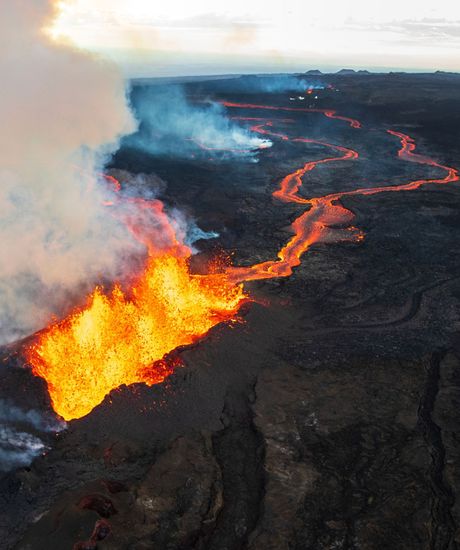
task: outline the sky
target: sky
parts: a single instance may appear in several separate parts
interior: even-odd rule
[[[149,0],[64,0],[57,2],[59,11],[50,31],[55,40],[69,39],[78,46],[109,57],[119,63],[128,76],[173,76],[203,74],[304,71],[312,68],[335,70],[343,67],[375,69],[434,70],[460,71],[460,3],[453,0],[404,0],[373,1],[369,0],[284,0],[276,2],[271,0],[168,0],[160,3]]]

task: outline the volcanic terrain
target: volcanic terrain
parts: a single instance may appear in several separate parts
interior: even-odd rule
[[[218,238],[197,241],[199,252],[190,259],[192,272],[203,273],[209,261],[223,253],[231,259],[220,268],[232,283],[243,283],[248,300],[194,342],[172,351],[162,364],[168,376],[159,384],[137,383],[116,388],[89,412],[69,421],[64,430],[39,433],[47,450],[29,465],[5,473],[1,479],[0,522],[3,549],[87,549],[184,550],[455,549],[460,543],[460,445],[458,440],[460,385],[460,259],[457,246],[460,227],[460,76],[447,74],[349,74],[314,76],[322,88],[304,92],[258,92],[256,76],[185,83],[186,96],[197,105],[210,98],[221,103],[230,117],[273,145],[257,152],[258,163],[195,143],[196,155],[150,154],[126,140],[107,168],[107,174],[119,181],[141,173],[167,182],[159,197],[169,206],[191,214],[201,229],[218,233]],[[45,380],[32,374],[27,352],[37,336],[1,349],[1,399],[13,399],[16,406],[52,414],[52,405]],[[146,80],[136,86],[156,86]]]

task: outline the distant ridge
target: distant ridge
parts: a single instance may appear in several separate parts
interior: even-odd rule
[[[306,75],[323,75],[323,73],[319,70],[315,70],[311,69],[313,70],[309,70],[304,73]]]
[[[450,71],[438,70],[433,74],[442,75],[457,75],[458,73]]]
[[[345,69],[345,68],[340,70],[335,74],[342,75],[349,75],[356,74],[356,71],[352,69]]]

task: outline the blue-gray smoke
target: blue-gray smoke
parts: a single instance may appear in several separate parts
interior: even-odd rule
[[[140,124],[139,131],[123,140],[124,145],[143,149],[153,154],[192,158],[197,157],[236,157],[256,160],[259,149],[270,146],[271,142],[258,136],[230,119],[226,114],[224,107],[214,102],[192,102],[188,100],[182,88],[178,86],[138,86],[133,89],[131,97],[133,109]]]
[[[264,76],[254,77],[251,79],[242,80],[242,84],[248,92],[249,91],[271,93],[292,92],[303,93],[308,89],[324,89],[324,85],[319,80],[309,79],[292,75],[271,75],[269,76]]]
[[[45,413],[32,409],[22,409],[8,399],[0,399],[0,472],[5,472],[18,467],[29,465],[37,456],[46,451],[49,447],[42,439],[44,434],[61,432],[67,424],[50,413]]]

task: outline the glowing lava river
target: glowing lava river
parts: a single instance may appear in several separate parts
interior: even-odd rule
[[[356,151],[342,146],[311,139],[291,137],[274,131],[274,122],[268,119],[236,117],[243,120],[258,122],[251,130],[274,139],[321,146],[334,152],[330,157],[308,162],[283,178],[273,195],[279,201],[297,204],[305,209],[291,225],[293,236],[279,251],[276,259],[244,267],[230,266],[223,271],[201,275],[192,274],[189,269],[191,250],[178,240],[160,201],[130,199],[144,215],[155,214],[156,231],[168,235],[167,246],[157,247],[143,229],[146,225],[130,218],[123,220],[138,239],[146,245],[149,255],[145,269],[127,291],[118,284],[109,295],[97,287],[89,298],[85,307],[41,332],[25,353],[35,375],[45,378],[54,410],[66,420],[79,418],[89,413],[112,390],[122,385],[143,382],[150,385],[161,382],[174,370],[174,365],[162,360],[168,352],[201,339],[215,324],[233,319],[243,302],[247,300],[242,284],[246,281],[288,276],[300,263],[302,255],[315,243],[327,241],[333,233],[337,241],[337,227],[347,239],[358,240],[363,238],[362,233],[350,225],[354,215],[339,202],[343,197],[373,195],[378,193],[414,190],[425,184],[444,184],[459,181],[458,171],[414,152],[416,143],[408,135],[391,130],[386,131],[401,142],[398,155],[401,159],[444,170],[447,174],[443,178],[415,180],[405,184],[371,187],[332,193],[321,197],[305,198],[299,195],[304,176],[322,164],[353,161],[359,157]],[[337,115],[333,110],[309,109],[223,102],[228,109],[315,112],[348,124],[351,128],[360,129],[362,125],[357,120]]]

